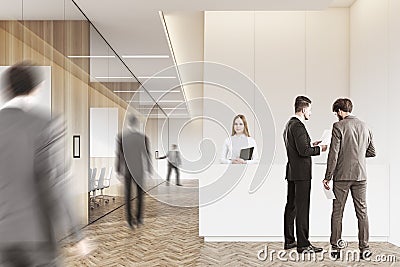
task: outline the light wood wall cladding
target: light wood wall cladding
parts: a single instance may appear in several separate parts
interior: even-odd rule
[[[74,196],[74,202],[81,224],[87,224],[88,220],[87,192],[88,184],[89,154],[89,109],[92,105],[89,96],[95,94],[99,102],[106,103],[110,107],[117,107],[121,110],[127,109],[127,104],[99,83],[94,86],[89,82],[89,59],[70,60],[67,55],[89,55],[90,44],[89,25],[88,21],[0,21],[0,65],[8,66],[24,60],[29,60],[38,65],[52,66],[52,115],[62,114],[67,124],[68,130],[65,142],[66,153],[65,160],[71,162],[71,173]],[[72,138],[75,134],[80,135],[81,147],[81,159],[72,159]]]

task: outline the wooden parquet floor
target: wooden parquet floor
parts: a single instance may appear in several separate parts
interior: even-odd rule
[[[84,257],[79,256],[69,251],[70,244],[65,240],[61,252],[65,266],[400,266],[400,248],[388,243],[370,243],[374,255],[393,255],[397,258],[397,262],[386,263],[361,261],[357,262],[347,261],[332,261],[327,254],[323,260],[294,262],[290,261],[285,262],[277,259],[261,261],[257,258],[257,252],[267,244],[268,249],[282,250],[282,242],[263,242],[259,243],[227,242],[205,243],[202,238],[198,236],[198,208],[183,208],[170,206],[159,202],[150,196],[146,196],[145,200],[144,225],[132,230],[126,226],[124,206],[118,209],[85,228],[82,232],[90,241],[96,245],[96,249]],[[172,197],[176,196],[189,202],[197,201],[198,195],[180,195],[179,188],[171,186],[168,190]],[[157,190],[161,193],[165,193],[165,184],[161,184]],[[317,243],[313,245],[321,246],[328,250],[328,243]],[[196,182],[183,180],[184,184],[194,186]],[[357,249],[357,243],[350,243],[348,248]]]

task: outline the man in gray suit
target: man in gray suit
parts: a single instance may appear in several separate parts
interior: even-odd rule
[[[63,199],[67,188],[63,187],[67,184],[63,154],[63,145],[62,141],[65,131],[62,125],[55,126],[55,122],[48,119],[35,109],[29,98],[42,81],[41,77],[35,73],[35,69],[25,64],[19,64],[7,69],[4,75],[2,90],[7,94],[8,100],[0,110],[0,266],[56,266],[57,246],[56,239],[61,237],[60,233],[67,234],[76,224],[70,207]]]
[[[145,169],[151,174],[152,173],[150,155],[150,145],[147,136],[139,132],[139,121],[135,116],[131,115],[128,119],[127,123],[128,125],[127,129],[117,137],[117,145],[116,160],[115,164],[117,173],[125,178],[125,192],[127,224],[133,229],[134,223],[138,225],[143,223],[143,205],[144,183]],[[135,183],[137,191],[137,201],[136,218],[133,218],[131,212],[131,192],[132,182]]]
[[[359,234],[358,232],[360,254],[360,258],[369,258],[372,254],[369,248],[368,240],[369,238],[369,229],[366,200],[367,177],[366,164],[366,157],[373,157],[376,155],[374,146],[372,140],[372,135],[366,124],[351,114],[353,106],[351,100],[346,98],[336,99],[333,105],[333,111],[337,116],[339,121],[333,124],[332,135],[325,177],[323,181],[324,187],[329,190],[330,189],[329,182],[333,177],[333,191],[336,197],[333,203],[333,208],[331,220],[331,236],[330,241],[332,248],[332,257],[336,258],[340,258],[340,252],[341,246],[337,243],[340,241],[342,232],[342,218],[345,205],[349,191],[351,192],[358,222]]]
[[[179,168],[181,164],[181,158],[180,153],[176,144],[172,144],[170,149],[172,150],[168,151],[167,155],[157,158],[159,159],[163,159],[167,158],[168,160],[168,170],[167,174],[166,185],[169,185],[170,181],[170,177],[172,169],[174,169],[176,173],[176,185],[178,186],[182,186],[180,183],[180,173]]]

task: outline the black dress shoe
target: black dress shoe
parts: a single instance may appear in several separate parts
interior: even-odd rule
[[[360,259],[361,259],[365,260],[370,258],[372,256],[372,252],[368,249],[365,250],[361,252],[360,253]]]
[[[291,249],[297,247],[297,242],[295,241],[291,243],[285,243],[284,245],[284,249],[286,250]]]
[[[322,252],[323,249],[318,247],[312,246],[314,245],[310,245],[306,247],[298,247],[297,250],[298,253],[310,253],[312,252],[317,253]]]
[[[132,220],[127,223],[129,228],[131,228],[133,230],[135,227],[136,222],[133,220]]]
[[[182,184],[176,184],[176,186],[182,186]]]
[[[333,250],[331,253],[331,258],[334,260],[340,259],[341,255],[341,253],[340,249],[335,249],[337,250]]]

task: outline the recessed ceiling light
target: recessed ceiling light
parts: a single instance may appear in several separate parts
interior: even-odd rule
[[[143,79],[174,79],[177,77],[173,76],[139,76],[136,78]]]
[[[155,106],[156,107],[140,107],[137,109],[142,110],[157,109],[159,108]],[[186,108],[161,108],[164,110],[186,110]]]
[[[172,100],[168,100],[162,101],[163,100],[156,102],[158,103],[183,103],[183,101],[181,100],[175,100],[177,101]],[[129,100],[126,102],[133,103],[155,103],[152,101],[147,101],[133,100]]]
[[[134,79],[134,77],[126,76],[97,76],[94,78],[99,79]]]
[[[159,90],[155,90],[153,91],[149,91],[147,92],[154,93],[182,93],[179,91],[165,91]]]
[[[104,56],[98,55],[100,56],[68,56],[68,58],[115,58],[115,56],[111,55],[112,56],[108,56],[102,55]]]
[[[145,91],[139,91],[123,90],[116,90],[112,92],[119,93],[148,93]],[[160,91],[154,90],[156,91],[147,91],[150,93],[180,93],[180,91],[166,91],[158,90]]]
[[[177,77],[173,76],[139,76],[136,78],[141,79],[174,79]],[[97,76],[96,79],[134,79],[134,77],[126,76]]]
[[[126,58],[141,59],[156,59],[165,58],[169,58],[169,55],[123,55],[122,58]]]

